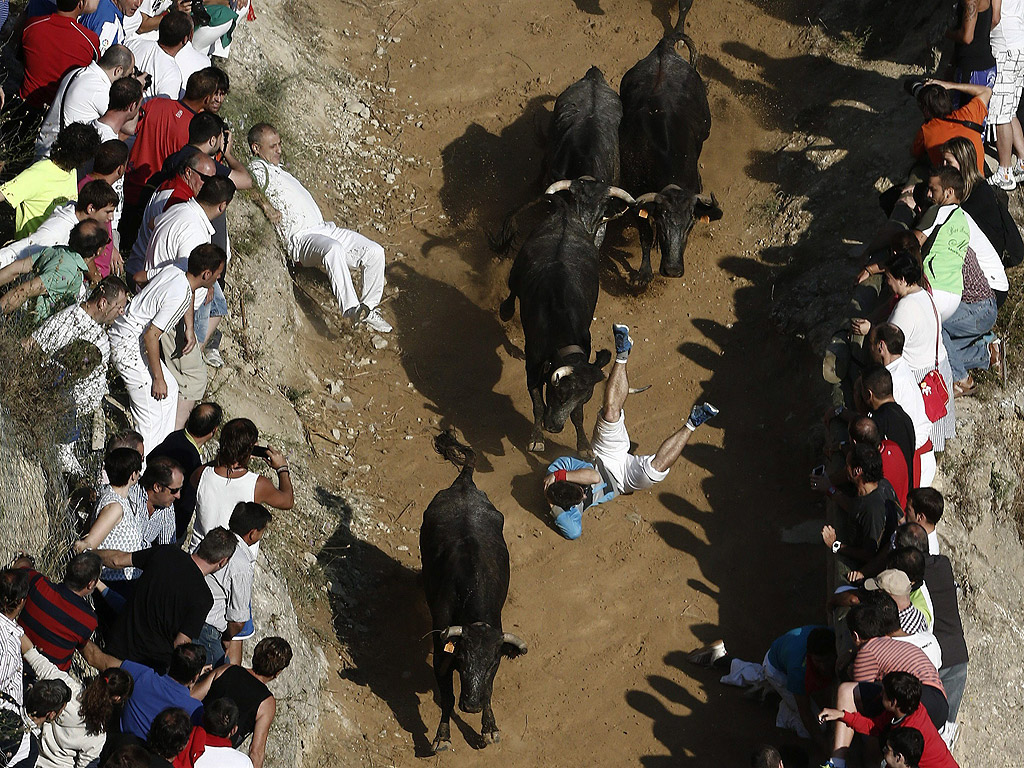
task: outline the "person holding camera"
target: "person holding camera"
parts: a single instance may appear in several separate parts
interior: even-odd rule
[[[941,166],[943,161],[942,146],[953,137],[961,136],[971,141],[975,146],[979,172],[984,173],[983,125],[988,114],[988,104],[994,90],[988,86],[969,83],[956,83],[928,78],[924,79],[916,78],[906,83],[906,88],[915,98],[925,119],[913,142],[912,153],[921,163],[936,167]],[[954,110],[952,92],[958,92],[970,97],[969,102]],[[913,179],[913,174],[909,184],[927,179],[921,176]]]

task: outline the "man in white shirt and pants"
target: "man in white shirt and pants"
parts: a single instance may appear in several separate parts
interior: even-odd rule
[[[158,40],[154,41],[139,37],[130,38],[126,43],[135,55],[138,68],[152,76],[149,87],[144,90],[143,97],[144,101],[157,96],[178,99],[183,86],[182,75],[175,58],[183,46],[190,44],[193,29],[191,17],[176,10],[171,10],[160,20]]]
[[[381,315],[378,306],[383,295],[385,258],[384,250],[380,245],[357,233],[337,226],[334,222],[325,222],[322,213],[311,195],[296,178],[281,167],[282,148],[280,135],[271,125],[263,123],[253,126],[248,135],[248,143],[255,157],[250,170],[255,185],[265,197],[260,203],[266,215],[275,225],[293,262],[310,267],[324,267],[343,315],[382,333],[391,333],[392,327]],[[360,268],[362,275],[362,296],[356,294],[349,269]]]

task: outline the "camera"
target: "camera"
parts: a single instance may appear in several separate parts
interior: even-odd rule
[[[254,457],[264,458],[268,458],[269,453],[268,447],[264,446],[255,446],[250,454]]]
[[[142,71],[137,67],[134,68],[133,76],[141,82],[144,91],[149,89],[152,84],[152,76],[147,72]]]
[[[204,26],[209,26],[211,22],[211,18],[204,6],[203,0],[191,0],[191,13],[195,27]]]
[[[925,85],[928,78],[921,76],[912,76],[904,80],[903,83],[904,90],[910,95],[916,99],[920,91]]]

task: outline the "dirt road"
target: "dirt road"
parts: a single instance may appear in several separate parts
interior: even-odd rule
[[[429,621],[418,584],[417,525],[431,496],[456,476],[430,449],[431,419],[456,427],[485,458],[476,480],[502,512],[514,569],[504,623],[531,646],[527,657],[502,664],[494,688],[494,710],[503,735],[501,744],[478,750],[479,717],[467,715],[453,730],[454,753],[439,758],[438,765],[741,765],[757,742],[779,739],[772,710],[744,701],[709,673],[685,664],[684,652],[722,635],[736,654],[758,660],[777,633],[821,618],[823,548],[780,544],[779,531],[819,514],[805,480],[812,458],[805,438],[817,392],[812,359],[775,334],[768,321],[774,271],[758,248],[772,225],[774,167],[771,155],[801,104],[800,82],[814,73],[800,46],[808,2],[697,0],[687,30],[698,46],[714,118],[702,158],[705,189],[716,194],[726,215],[720,222],[693,230],[683,279],[658,279],[641,295],[630,286],[639,258],[634,231],[610,237],[603,250],[602,291],[593,326],[595,349],[610,345],[610,322],[628,322],[637,342],[629,364],[634,383],[654,385],[627,403],[629,432],[645,453],[682,422],[694,400],[707,398],[723,413],[695,438],[668,479],[651,492],[622,498],[585,514],[583,538],[564,542],[549,525],[539,483],[545,465],[574,446],[572,430],[550,437],[541,456],[525,452],[530,425],[519,320],[503,325],[496,316],[510,262],[495,261],[484,238],[507,211],[539,192],[541,134],[555,96],[594,63],[616,88],[623,73],[650,50],[675,19],[675,0],[409,1],[388,6],[386,76],[396,90],[394,110],[422,114],[422,129],[406,122],[401,153],[424,161],[403,180],[418,193],[412,210],[394,210],[387,240],[388,253],[403,253],[388,274],[399,295],[390,303],[401,353],[380,355],[378,384],[359,384],[357,406],[397,414],[373,466],[391,529],[370,544],[348,541],[352,571],[373,585],[345,604],[358,630],[343,638],[350,648],[349,667],[330,685],[346,718],[368,737],[364,764],[416,765],[430,743],[438,717],[429,662]],[[597,400],[586,409],[587,424],[593,423]]]

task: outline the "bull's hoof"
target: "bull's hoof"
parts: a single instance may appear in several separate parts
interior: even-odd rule
[[[499,730],[495,730],[482,733],[485,744],[492,744],[499,743],[501,739],[500,732]]]
[[[545,441],[541,438],[535,438],[530,440],[529,447],[529,451],[535,453],[543,452],[545,449]]]
[[[449,751],[451,747],[451,742],[447,739],[436,738],[432,744],[431,749],[431,753],[436,754],[442,752]]]
[[[653,272],[650,270],[645,270],[641,269],[634,277],[634,285],[639,288],[647,288],[653,280]]]

